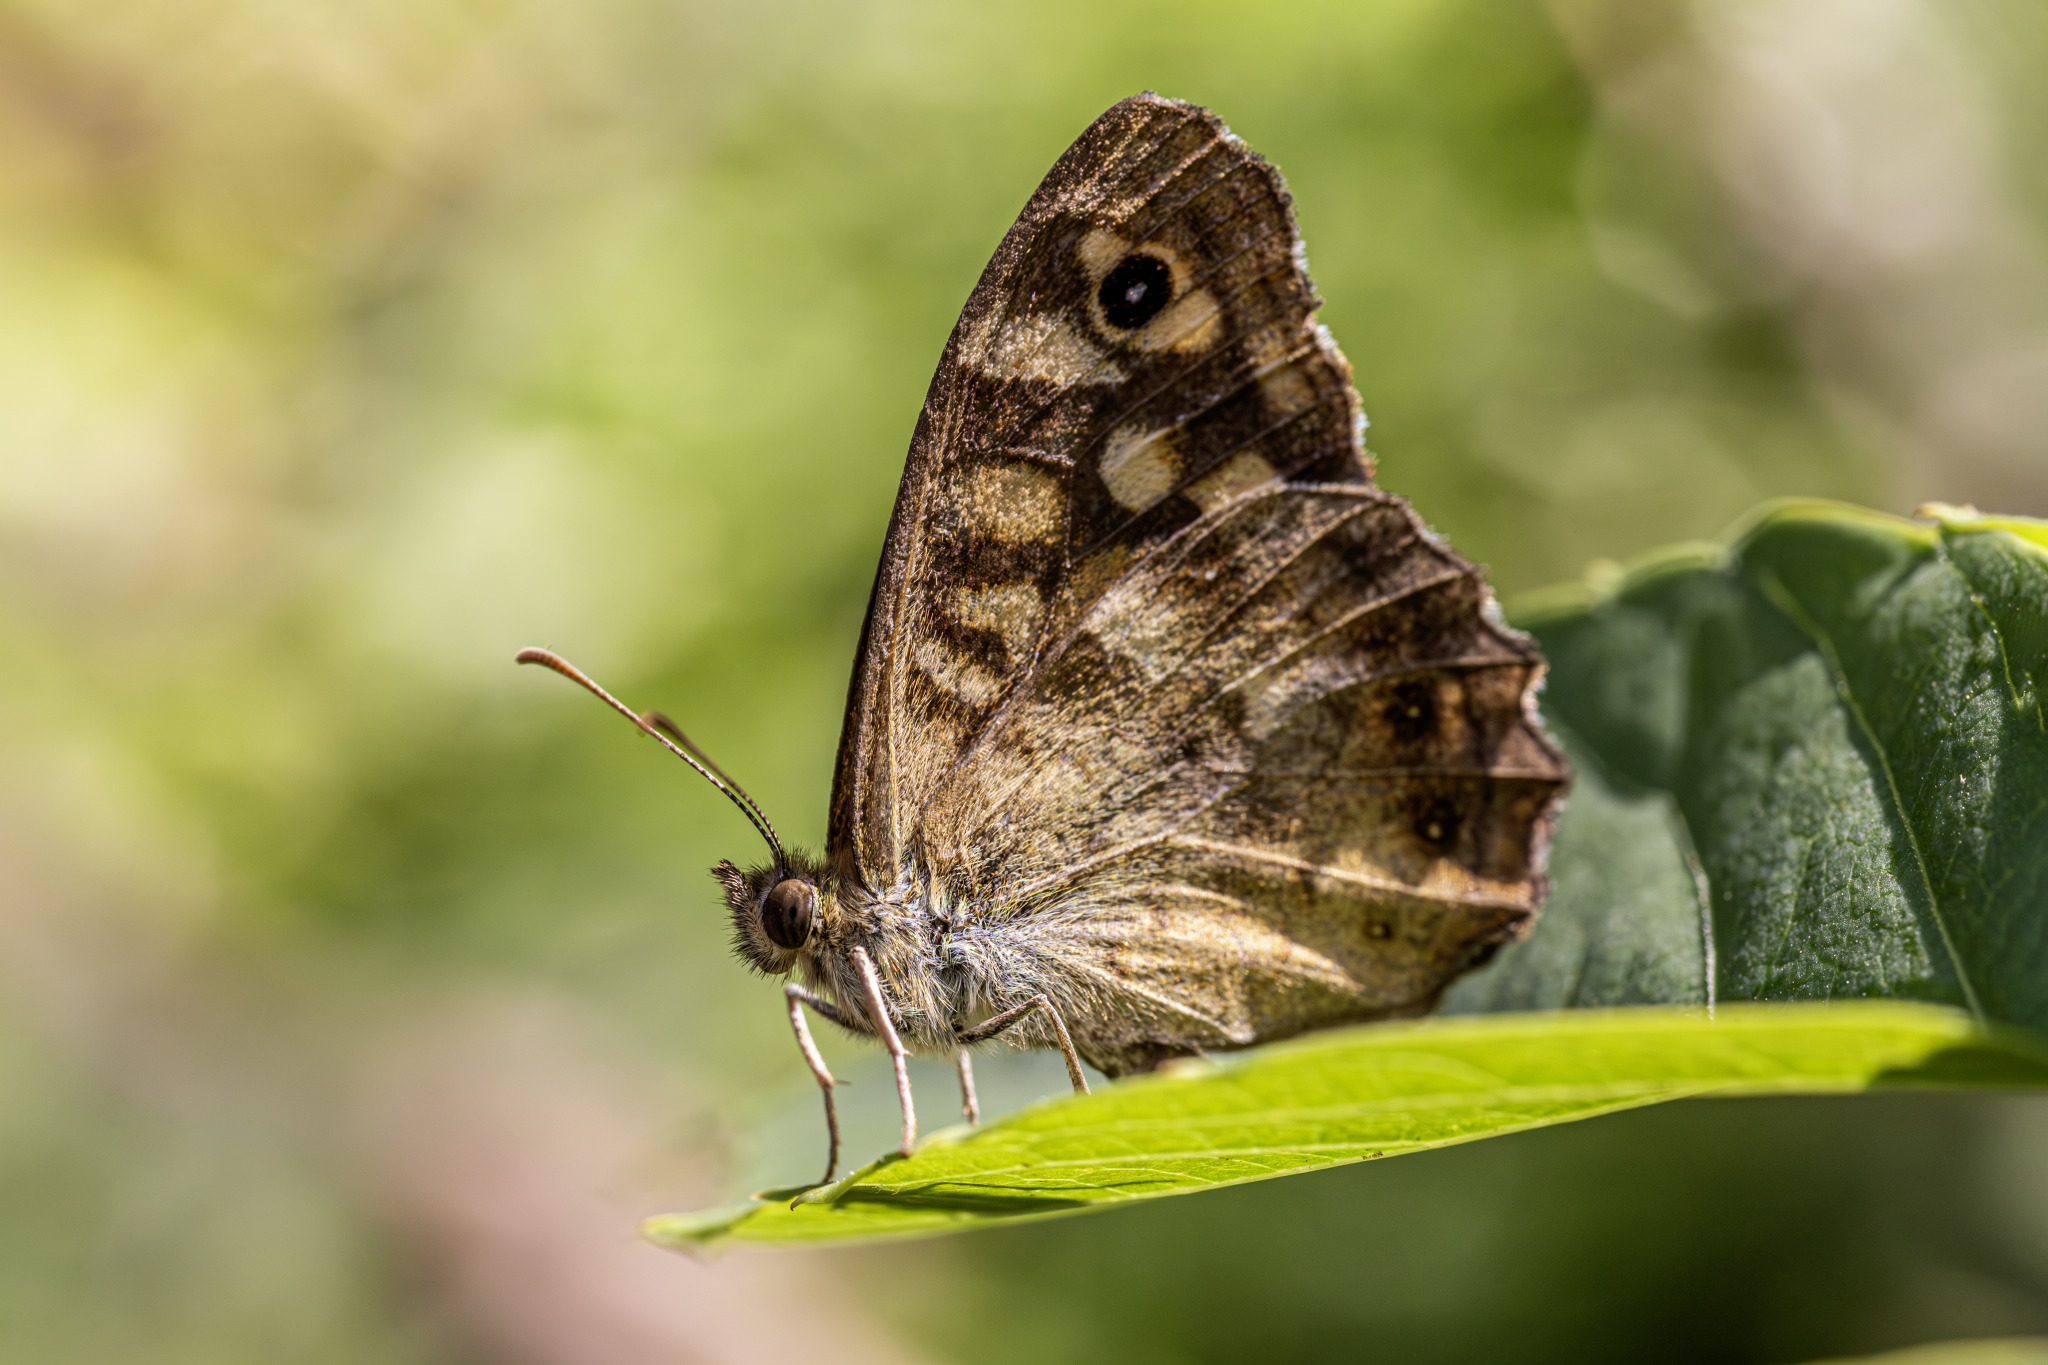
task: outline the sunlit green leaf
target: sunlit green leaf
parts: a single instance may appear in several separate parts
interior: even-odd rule
[[[1095,1095],[1051,1101],[979,1129],[935,1133],[911,1159],[882,1163],[839,1183],[834,1201],[791,1204],[803,1189],[766,1191],[748,1206],[718,1214],[652,1218],[644,1231],[659,1244],[688,1247],[722,1239],[790,1243],[938,1233],[1022,1218],[1059,1215],[1438,1147],[1682,1097],[1713,1094],[1832,1093],[1901,1085],[2048,1086],[2048,1051],[2024,1035],[1986,1034],[1961,1012],[1891,1003],[1729,1008],[1710,1020],[1703,1010],[1656,1008],[1434,1020],[1344,1030],[1123,1083]]]

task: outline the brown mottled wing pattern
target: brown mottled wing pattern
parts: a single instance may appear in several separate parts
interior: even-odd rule
[[[1237,1045],[1338,1021],[1429,1009],[1449,980],[1522,931],[1540,903],[1542,842],[1567,769],[1529,705],[1542,663],[1529,642],[1496,624],[1482,577],[1369,480],[1348,366],[1313,316],[1316,305],[1280,177],[1202,109],[1146,94],[1106,112],[1055,165],[995,254],[950,340],[918,424],[857,661],[831,813],[834,864],[875,891],[929,881],[979,919],[957,933],[991,979],[1015,975],[1056,991],[1085,1056],[1114,1075],[1198,1048]]]

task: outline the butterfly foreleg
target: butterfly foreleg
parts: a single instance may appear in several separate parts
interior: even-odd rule
[[[1075,1093],[1088,1094],[1089,1088],[1081,1069],[1079,1057],[1060,1013],[1046,994],[1039,993],[1023,1003],[995,1015],[981,1023],[958,1033],[957,1040],[963,1047],[995,1037],[1021,1021],[1034,1011],[1043,1011],[1050,1022],[1066,1065]]]
[[[902,1116],[901,1154],[906,1157],[912,1155],[916,1136],[916,1118],[907,1067],[908,1054],[890,1019],[879,976],[872,959],[864,947],[855,944],[848,951],[861,976],[869,1016],[876,1033],[890,1053]]]
[[[835,1176],[841,1143],[835,1096],[835,1081],[814,1042],[803,1014],[804,1007],[809,1006],[834,1023],[850,1027],[850,1022],[836,1006],[791,981],[783,987],[791,1024],[803,1057],[821,1087],[828,1130],[828,1162],[822,1183],[830,1183]]]

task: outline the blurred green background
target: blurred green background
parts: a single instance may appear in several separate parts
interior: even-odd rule
[[[915,411],[954,316],[992,247],[1057,152],[1108,103],[1144,87],[1209,104],[1289,175],[1330,324],[1355,365],[1383,478],[1514,593],[1677,539],[1712,536],[1762,497],[1818,493],[1903,511],[1928,498],[2048,514],[2048,11],[2035,0],[1630,0],[975,6],[932,0],[370,0],[345,6],[266,0],[4,0],[0,28],[0,1361],[753,1361],[1793,1361],[1948,1337],[2048,1331],[2048,1100],[1973,1096],[1689,1104],[1118,1213],[928,1244],[694,1263],[635,1243],[639,1215],[715,1202],[764,1167],[806,1180],[822,1155],[815,1103],[772,990],[730,959],[707,865],[757,851],[722,800],[562,683],[509,662],[529,642],[560,648],[637,703],[675,713],[801,842],[818,843],[851,651]],[[859,1049],[832,1045],[862,1095],[885,1083]],[[1018,1094],[1060,1083],[1028,1064],[993,1079]]]

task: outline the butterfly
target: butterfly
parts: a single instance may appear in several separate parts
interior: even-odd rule
[[[917,1138],[907,1054],[955,1058],[969,1122],[978,1120],[968,1049],[992,1039],[1060,1050],[1078,1092],[1084,1060],[1112,1078],[1330,1025],[1428,1012],[1451,980],[1529,930],[1544,894],[1543,855],[1569,769],[1533,707],[1543,663],[1532,641],[1502,625],[1482,575],[1373,480],[1348,364],[1323,326],[1282,178],[1205,109],[1145,93],[1112,106],[1058,159],[994,253],[945,347],[914,433],[854,664],[822,858],[787,851],[757,805],[666,718],[634,713],[553,653],[521,652],[589,686],[726,792],[768,842],[768,862],[716,867],[741,959],[779,978],[797,1045],[825,1095],[829,1183],[840,1157],[834,1085],[805,1013],[884,1044],[894,1063],[906,1156]]]

